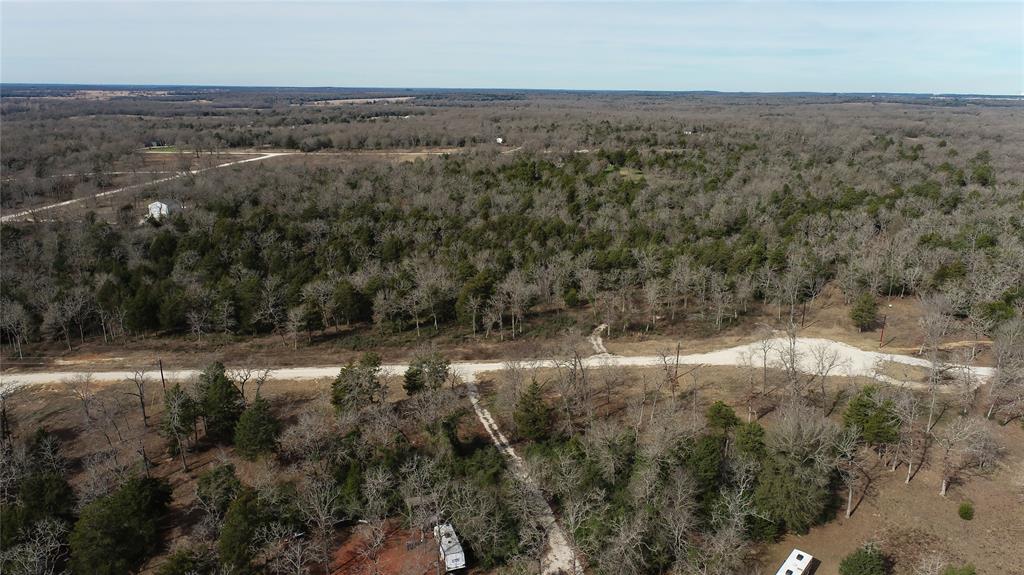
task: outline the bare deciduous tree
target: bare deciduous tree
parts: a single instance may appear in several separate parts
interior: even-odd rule
[[[52,518],[44,518],[32,524],[22,535],[22,542],[0,551],[0,565],[4,565],[4,572],[13,575],[56,575],[62,572],[59,568],[63,565],[66,554],[66,534],[69,528],[63,521]]]
[[[261,285],[257,307],[253,318],[272,327],[276,331],[283,327],[288,317],[286,308],[285,285],[281,276],[271,275],[265,278]]]
[[[14,349],[18,355],[19,359],[23,359],[22,344],[27,341],[31,325],[27,310],[19,302],[11,300],[5,297],[0,297],[0,332]]]
[[[94,413],[95,393],[92,383],[92,375],[88,373],[81,373],[62,380],[62,384],[69,394],[78,401],[82,410],[83,418],[87,425],[90,425],[94,419]]]
[[[365,522],[367,530],[365,548],[361,551],[362,555],[375,564],[379,559],[380,552],[383,548],[387,535],[386,526],[389,496],[394,480],[390,472],[382,467],[375,467],[366,474],[362,487],[363,500],[359,514]]]
[[[261,549],[267,565],[272,573],[276,575],[307,575],[311,573],[311,564],[317,561],[321,556],[318,552],[316,544],[302,534],[296,534],[283,523],[276,521],[258,526],[254,538],[254,546]]]
[[[837,433],[834,439],[834,449],[836,456],[835,466],[847,490],[847,496],[846,517],[849,518],[852,514],[855,489],[863,471],[863,461],[861,457],[861,449],[860,430],[853,427],[848,427]]]
[[[940,361],[939,354],[941,341],[948,331],[952,322],[952,317],[949,310],[951,305],[948,298],[943,293],[922,298],[920,304],[924,312],[919,321],[923,334],[921,352],[930,362],[928,370],[928,382],[930,393],[930,399],[927,431],[930,433],[936,422],[936,413],[939,388],[943,378],[944,367]]]
[[[913,575],[941,575],[947,565],[946,561],[939,553],[929,553],[922,556],[914,566]]]
[[[803,359],[803,353],[799,350],[798,337],[798,326],[791,321],[787,325],[785,338],[780,347],[776,349],[780,364],[786,375],[788,385],[787,390],[791,397],[803,397],[805,392],[806,384],[801,374],[800,366]]]
[[[144,370],[135,370],[132,376],[128,381],[133,385],[134,391],[126,392],[130,395],[138,399],[144,427],[148,427],[148,418],[146,410],[146,387],[148,382]]]
[[[992,465],[999,457],[1001,449],[983,423],[973,418],[960,417],[935,435],[940,450],[941,462],[941,480],[940,495],[945,496],[951,483],[960,480],[965,472],[972,470],[984,470]]]
[[[334,294],[335,286],[328,280],[324,279],[320,279],[309,282],[302,287],[302,295],[303,303],[310,309],[316,310],[320,317],[322,328],[325,330],[336,322],[336,307],[334,301]]]
[[[986,417],[990,418],[1001,413],[1004,425],[1015,418],[1024,417],[1024,320],[1017,318],[1004,323],[995,333],[993,349],[995,357],[995,370],[989,390],[990,401]]]
[[[340,491],[331,479],[313,475],[304,477],[299,489],[296,504],[309,526],[318,533],[328,533],[340,521],[342,509]]]

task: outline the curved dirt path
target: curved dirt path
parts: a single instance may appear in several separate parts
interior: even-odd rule
[[[607,324],[601,324],[596,327],[588,338],[588,340],[594,349],[595,354],[607,354],[609,353],[603,342],[601,335],[601,333],[608,328]]]
[[[582,573],[569,539],[557,521],[553,510],[544,499],[536,482],[487,409],[481,403],[476,383],[481,374],[505,369],[504,362],[452,362],[452,371],[465,382],[473,409],[495,445],[508,460],[512,471],[538,500],[542,515],[538,518],[549,534],[542,570],[543,575]],[[818,367],[816,358],[826,352],[835,355],[835,367],[830,374],[836,376],[861,376],[913,387],[923,385],[905,382],[877,373],[877,366],[886,362],[929,368],[929,360],[903,355],[866,351],[837,341],[814,338],[797,338],[795,342],[798,368],[805,373],[815,373]],[[759,365],[766,354],[760,341],[706,353],[683,355],[678,358],[679,363],[732,366]],[[134,374],[128,371],[84,372],[62,372],[12,373],[0,374],[0,393],[27,386],[56,383],[80,373],[91,373],[95,381],[124,381]],[[608,353],[599,334],[605,326],[600,326],[590,335],[590,341],[597,354],[583,360],[584,366],[594,368],[617,366],[651,367],[664,365],[661,356],[616,356]],[[292,380],[332,379],[339,371],[339,365],[275,369],[271,374],[271,379]],[[770,362],[777,363],[780,351],[788,348],[789,342],[786,338],[774,338],[768,351]],[[973,373],[979,382],[989,378],[995,370],[985,367],[953,366]],[[177,370],[164,372],[171,380],[195,377],[200,370]],[[389,375],[403,375],[409,366],[404,364],[382,365],[382,371]],[[555,360],[539,360],[530,364],[537,368],[557,367]]]
[[[841,342],[817,338],[797,338],[796,343],[799,369],[806,374],[816,372],[815,352],[823,350],[836,355],[837,367],[829,373],[834,376],[867,377],[890,381],[876,373],[876,365],[887,362],[927,368],[931,363],[926,359],[904,355],[862,350]],[[0,390],[32,385],[55,383],[81,373],[91,373],[95,382],[113,382],[127,380],[135,373],[129,370],[109,371],[69,370],[46,372],[0,372]],[[760,365],[764,355],[759,341],[710,352],[679,356],[679,364],[733,366]],[[583,359],[584,366],[594,368],[617,366],[648,367],[664,365],[662,356],[623,356],[602,353]],[[332,378],[337,374],[341,366],[292,367],[272,370],[271,378],[283,380],[310,380]],[[484,362],[452,362],[451,368],[465,380],[474,380],[479,374],[504,370],[505,362],[496,360]],[[770,339],[771,349],[768,358],[770,365],[778,363],[779,352],[789,344],[785,338]],[[953,366],[973,373],[981,381],[995,373],[993,367]],[[183,370],[165,370],[166,377],[181,379],[197,376],[200,370],[187,369]],[[388,375],[402,375],[409,366],[405,364],[389,364],[381,367]],[[539,368],[558,367],[555,359],[531,361],[529,366]]]
[[[260,161],[289,154],[293,152],[272,152],[253,158],[232,161],[205,168],[179,172],[171,176],[160,178],[146,182],[121,187],[81,198],[77,198],[39,207],[23,210],[0,217],[0,222],[15,221],[38,213],[73,205],[95,198],[101,198],[118,194],[127,191],[143,188],[188,176],[193,176],[211,170],[223,168],[246,163]]]

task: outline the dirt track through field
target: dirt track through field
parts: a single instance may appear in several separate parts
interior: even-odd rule
[[[805,373],[817,373],[816,357],[826,353],[836,355],[835,367],[829,374],[833,376],[866,377],[914,387],[915,382],[902,382],[876,373],[876,366],[887,362],[927,368],[931,363],[926,359],[904,355],[861,350],[850,345],[832,340],[816,338],[796,338],[795,343],[798,369]],[[108,371],[70,370],[62,371],[21,373],[9,371],[0,374],[0,389],[59,382],[80,373],[91,373],[95,382],[122,382],[134,374],[130,371]],[[731,366],[760,366],[764,353],[759,341],[710,352],[678,356],[679,364]],[[633,367],[647,367],[662,366],[666,360],[661,356],[623,356],[602,353],[583,359],[584,367],[595,368],[620,366]],[[340,366],[313,366],[273,369],[271,376],[274,380],[311,380],[333,378],[339,372]],[[451,366],[454,372],[468,380],[482,373],[500,371],[506,367],[504,361],[483,362],[453,362]],[[781,352],[790,344],[786,338],[776,338],[769,341],[768,364],[778,367]],[[995,373],[993,368],[946,364],[950,367],[970,373],[980,382]],[[200,370],[166,370],[165,375],[170,378],[185,379],[197,376]],[[408,366],[404,364],[383,365],[384,372],[391,375],[403,375]],[[532,366],[539,368],[558,367],[555,359],[542,359],[530,362]],[[675,362],[676,358],[672,355],[667,361]]]
[[[275,152],[265,154],[257,157],[231,161],[206,168],[183,171],[170,176],[136,184],[129,185],[99,193],[87,197],[77,198],[35,208],[27,209],[0,217],[0,222],[16,221],[35,214],[77,204],[92,199],[96,199],[114,195],[127,191],[144,188],[184,177],[197,175],[210,170],[218,169],[251,162],[255,162],[291,154],[290,152]]]
[[[568,539],[524,464],[498,426],[494,418],[482,404],[475,383],[480,374],[504,370],[506,365],[501,362],[456,362],[451,365],[453,371],[465,384],[476,415],[496,446],[508,460],[514,474],[543,505],[539,521],[548,530],[548,543],[542,573],[547,574],[582,572]],[[798,370],[807,373],[819,373],[821,358],[827,357],[834,367],[829,374],[834,376],[869,377],[907,387],[922,387],[921,383],[905,382],[877,373],[877,366],[889,362],[921,367],[930,367],[929,360],[908,356],[867,351],[833,340],[811,338],[797,338],[792,344]],[[777,366],[783,352],[790,349],[790,339],[774,338],[765,347],[760,341],[707,353],[678,356],[679,364],[736,366],[759,365],[764,358]],[[8,373],[0,375],[0,393],[21,387],[59,382],[81,373],[91,373],[94,381],[124,381],[134,374],[127,371],[104,372],[64,372]],[[677,361],[675,357],[649,356],[619,356],[608,354],[600,335],[603,326],[599,326],[589,338],[597,354],[583,360],[584,367],[595,368],[618,366],[649,367]],[[284,380],[312,380],[333,378],[341,368],[335,366],[287,368],[272,371],[271,378]],[[951,366],[973,375],[978,383],[992,376],[993,368],[966,366]],[[169,379],[186,379],[198,376],[198,370],[165,371]],[[382,366],[384,374],[396,376],[404,374],[409,365],[394,364]],[[537,368],[556,367],[556,360],[539,360],[531,364]]]

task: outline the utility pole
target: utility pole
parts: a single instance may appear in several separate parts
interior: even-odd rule
[[[162,359],[158,359],[158,363],[160,372],[162,387],[165,397],[167,393],[166,386],[162,364]]]
[[[678,372],[680,355],[680,351],[681,343],[677,341],[674,369],[673,378],[674,382],[677,382],[679,376]]]
[[[884,333],[886,324],[887,316],[883,315],[882,317],[880,333],[879,344],[879,348],[883,347],[884,343]]]

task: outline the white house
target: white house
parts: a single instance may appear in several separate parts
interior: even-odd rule
[[[438,542],[440,554],[443,558],[446,572],[451,572],[466,567],[465,555],[454,529],[452,525],[447,523],[434,526],[434,538]]]
[[[153,219],[159,221],[160,219],[178,211],[182,208],[181,204],[173,200],[169,200],[165,202],[157,200],[148,205],[148,216]]]
[[[812,572],[812,563],[814,558],[809,554],[798,549],[794,549],[775,575],[810,575]]]

